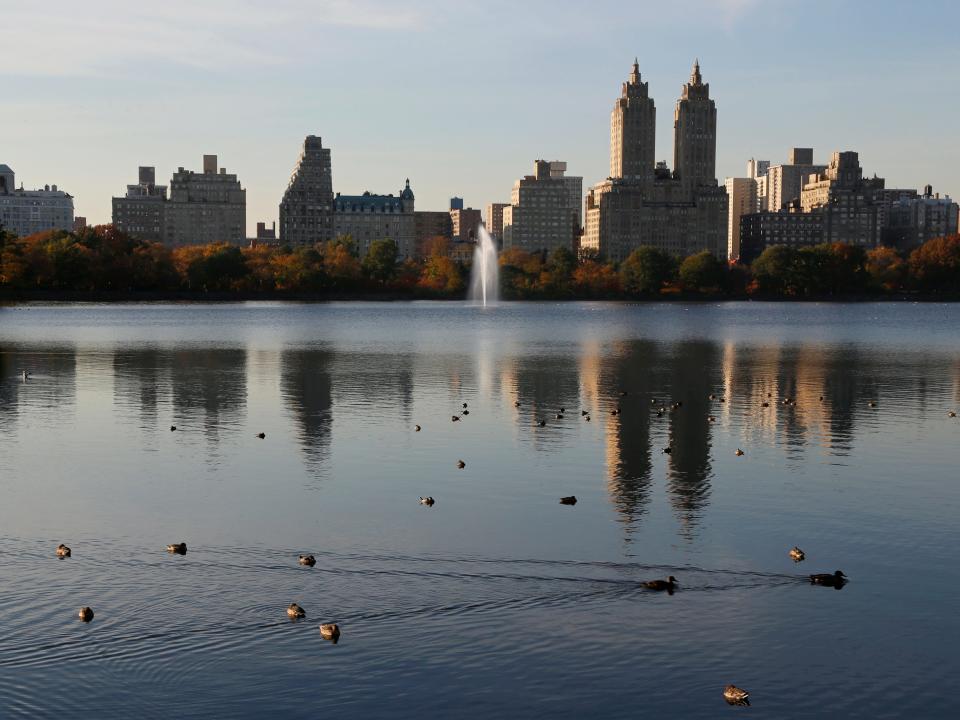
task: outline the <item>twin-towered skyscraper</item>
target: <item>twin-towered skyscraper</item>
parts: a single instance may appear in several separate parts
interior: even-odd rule
[[[716,179],[716,107],[709,95],[709,85],[703,82],[699,64],[695,62],[689,82],[684,85],[674,113],[674,168],[672,173],[665,162],[655,162],[656,110],[636,61],[611,114],[611,173],[609,178],[590,189],[587,196],[585,226],[581,248],[613,261],[622,261],[636,248],[645,245],[653,246],[675,255],[686,256],[706,249],[722,259],[726,257],[727,195]]]

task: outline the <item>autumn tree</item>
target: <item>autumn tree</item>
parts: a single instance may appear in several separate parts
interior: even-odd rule
[[[673,257],[659,249],[649,246],[643,246],[633,251],[621,265],[620,270],[620,278],[623,290],[630,295],[655,294],[659,293],[664,284],[672,280],[676,271],[676,263]]]
[[[911,253],[909,260],[909,265],[912,278],[920,289],[937,292],[960,292],[960,234],[929,240]]]
[[[873,286],[889,291],[899,291],[903,288],[908,278],[908,264],[900,254],[892,247],[878,247],[867,252],[866,263],[866,270]]]
[[[363,269],[367,276],[377,281],[382,285],[395,276],[397,268],[397,255],[398,251],[396,243],[389,239],[375,240],[371,245],[363,261]]]
[[[686,289],[702,292],[718,292],[724,281],[725,267],[709,250],[686,257],[680,265],[678,273],[680,281]]]

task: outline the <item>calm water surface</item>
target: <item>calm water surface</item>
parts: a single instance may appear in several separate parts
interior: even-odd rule
[[[689,718],[956,717],[958,542],[960,421],[947,415],[960,407],[960,305],[652,304],[507,304],[487,310],[454,303],[387,304],[79,305],[0,308],[0,717],[290,717],[633,718],[657,713]],[[804,574],[839,569],[852,579],[841,591],[807,585]],[[720,691],[730,681],[751,691],[752,708],[726,707]],[[643,591],[638,582],[674,574],[682,584],[673,596]],[[338,621],[344,632],[337,646],[320,639],[317,624]],[[306,621],[289,622],[284,608],[295,600],[307,610]],[[185,557],[167,555],[165,545],[183,540],[191,548]],[[808,553],[799,565],[786,555],[795,543]],[[89,625],[75,618],[83,604],[97,613]],[[297,555],[315,553],[316,568],[298,567]],[[57,543],[72,545],[73,558],[56,560]],[[437,498],[432,509],[417,503],[422,494]]]

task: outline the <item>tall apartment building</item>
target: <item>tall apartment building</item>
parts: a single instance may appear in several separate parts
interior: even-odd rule
[[[498,243],[502,243],[503,229],[503,217],[504,209],[509,206],[509,203],[489,203],[486,208],[486,226],[489,233]]]
[[[138,183],[128,185],[124,197],[112,197],[112,222],[117,229],[133,237],[148,241],[163,242],[165,238],[166,222],[167,187],[155,183],[155,168],[150,166],[139,166]]]
[[[323,147],[320,136],[310,135],[304,141],[300,156],[279,206],[280,230],[280,241],[292,245],[310,245],[334,239],[334,199],[332,179],[331,150]]]
[[[517,248],[530,252],[543,251],[549,252],[559,247],[564,247],[574,251],[580,228],[582,188],[582,177],[565,175],[566,167],[565,162],[536,160],[534,174],[526,176],[515,183],[512,192],[510,205],[503,208],[502,240],[504,249]]]
[[[926,185],[922,196],[914,191],[910,194],[899,191],[885,191],[884,219],[882,233],[882,241],[884,245],[890,245],[902,250],[910,250],[931,239],[958,233],[958,218],[960,207],[948,196],[941,197],[939,193],[934,194],[932,186]]]
[[[724,183],[728,198],[728,222],[727,245],[727,257],[732,260],[740,258],[740,218],[744,215],[755,213],[757,205],[757,182],[752,178],[727,178]]]
[[[374,240],[392,239],[397,247],[399,259],[414,258],[417,252],[416,239],[415,198],[407,178],[405,188],[397,195],[378,195],[365,192],[361,195],[348,196],[337,193],[334,199],[334,237],[350,235],[355,242],[360,257],[365,256]]]
[[[751,158],[747,164],[747,177],[755,181],[756,206],[752,212],[762,212],[768,210],[768,201],[769,175],[770,161],[766,160],[758,160]]]
[[[653,163],[655,108],[635,63],[611,114],[611,177],[590,189],[587,195],[582,250],[619,263],[635,249],[644,245],[654,246],[675,255],[683,256],[706,250],[723,260],[727,257],[728,219],[726,189],[715,179],[716,108],[696,62],[688,83],[684,84],[675,112],[674,141],[676,167],[672,173],[665,163]]]
[[[804,213],[818,211],[823,217],[823,241],[831,243],[839,242],[871,248],[880,243],[882,227],[878,211],[880,206],[879,193],[884,189],[885,181],[881,178],[864,179],[857,152],[851,151],[833,153],[830,163],[824,173],[811,177],[801,191],[800,206]]]
[[[58,229],[69,231],[73,229],[74,217],[73,197],[60,189],[55,185],[46,185],[43,189],[33,190],[25,190],[22,186],[18,189],[15,184],[15,173],[8,165],[0,164],[0,228],[17,236],[26,236],[42,231]]]
[[[246,238],[246,203],[245,192],[235,174],[228,174],[225,168],[218,168],[217,155],[203,155],[203,172],[194,172],[180,167],[173,176],[170,185],[170,198],[166,205],[164,243],[174,246],[220,242],[243,244]]]
[[[450,210],[451,227],[452,237],[454,242],[462,242],[475,243],[478,229],[482,222],[481,212],[479,209],[467,208],[456,208]]]
[[[787,207],[793,200],[799,200],[802,189],[809,180],[811,175],[816,175],[822,173],[826,170],[826,166],[813,164],[813,148],[793,148],[788,155],[788,163],[769,167],[767,174],[767,210],[777,212]]]

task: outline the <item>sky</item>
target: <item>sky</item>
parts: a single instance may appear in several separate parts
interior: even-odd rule
[[[944,0],[807,0],[801,3],[772,0],[632,0],[493,0],[470,2],[448,0],[166,0],[161,3],[131,3],[127,0],[50,0],[5,4],[0,21],[5,30],[0,61],[0,162],[11,166],[28,189],[53,183],[75,196],[75,212],[94,224],[110,221],[111,198],[136,181],[138,165],[153,165],[164,185],[178,167],[201,170],[203,153],[218,154],[220,165],[237,174],[247,193],[247,228],[277,219],[279,203],[306,135],[317,134],[332,151],[334,189],[345,194],[398,192],[409,176],[419,210],[446,210],[450,196],[462,196],[470,207],[508,201],[514,180],[531,172],[536,158],[567,160],[568,174],[584,176],[584,190],[609,173],[609,113],[636,56],[657,108],[657,155],[672,165],[673,107],[697,57],[718,109],[718,177],[743,176],[749,157],[785,162],[790,147],[814,147],[816,162],[826,162],[834,150],[857,150],[866,174],[886,177],[888,187],[923,187],[960,197],[960,90],[960,3]]]

